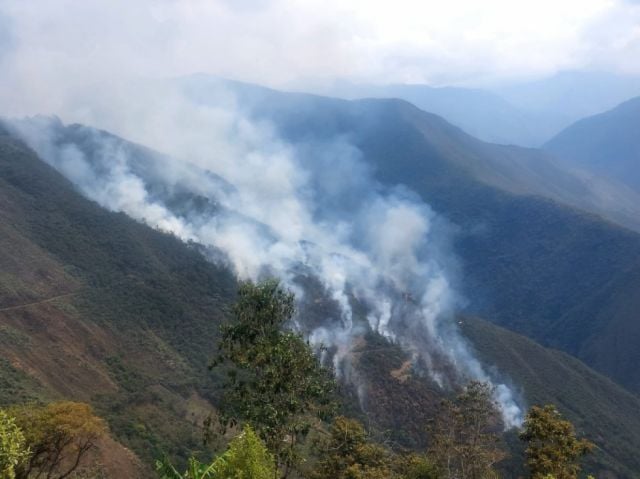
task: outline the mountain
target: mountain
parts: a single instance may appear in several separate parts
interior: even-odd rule
[[[578,121],[561,132],[545,144],[545,148],[574,168],[585,170],[594,175],[608,177],[620,182],[640,192],[640,97],[636,97],[621,104],[609,111]]]
[[[482,140],[495,143],[528,146],[538,145],[558,131],[553,119],[545,118],[543,114],[535,115],[514,106],[497,94],[486,90],[455,87],[434,87],[419,84],[375,85],[365,85],[340,82],[322,92],[339,98],[352,99],[379,98],[395,98],[407,101],[421,109],[438,115],[472,135]]]
[[[244,102],[247,114],[273,123],[282,137],[309,150],[322,150],[331,138],[346,137],[357,147],[381,184],[407,186],[458,227],[454,250],[462,264],[461,280],[470,312],[582,359],[599,371],[635,392],[640,392],[640,373],[631,366],[640,362],[640,351],[636,346],[640,340],[638,297],[640,265],[640,235],[575,206],[602,211],[602,202],[584,181],[565,170],[547,153],[538,150],[487,144],[471,137],[440,118],[399,100],[374,100],[346,101],[302,94],[284,93],[243,84],[228,84]],[[206,102],[208,93],[215,85],[196,77],[186,85],[195,102]],[[629,208],[625,221],[632,224],[639,204],[632,194],[621,203],[613,201],[611,208]]]
[[[635,77],[592,72],[561,72],[549,78],[486,88],[436,87],[419,84],[402,84],[380,85],[357,84],[341,81],[323,89],[319,93],[346,99],[393,98],[406,100],[421,109],[438,115],[475,137],[492,143],[511,144],[528,147],[539,147],[572,123],[584,117],[608,110],[624,100],[640,94],[640,78]]]
[[[516,107],[530,112],[546,112],[565,119],[565,127],[581,118],[603,112],[630,98],[640,95],[640,77],[600,72],[592,72],[566,71],[539,80],[517,83],[501,87],[495,87],[491,90]]]
[[[39,159],[23,143],[4,131],[0,136],[0,242],[0,266],[3,273],[0,282],[0,341],[3,405],[17,400],[63,398],[90,401],[107,420],[118,439],[138,453],[148,463],[163,452],[184,457],[189,451],[201,449],[199,423],[214,407],[220,382],[206,370],[213,353],[217,329],[234,297],[234,279],[228,271],[207,261],[200,248],[154,230],[121,214],[107,211],[80,195],[69,181]],[[462,318],[462,328],[486,363],[495,366],[521,387],[525,403],[554,402],[601,446],[591,470],[613,473],[615,477],[631,477],[640,470],[635,453],[640,447],[639,400],[567,355],[547,350],[522,337],[482,321]],[[372,425],[384,430],[391,424],[399,440],[425,433],[417,420],[443,396],[419,375],[403,367],[407,354],[377,335],[366,337],[360,352],[361,373],[368,379],[371,394],[363,412]],[[80,138],[81,127],[70,128]]]
[[[389,184],[405,184],[403,177],[410,177],[416,169],[430,168],[429,175],[436,188],[444,182],[453,181],[461,187],[452,194],[464,191],[466,181],[478,182],[517,195],[541,196],[600,215],[640,232],[640,194],[616,181],[578,174],[568,169],[553,155],[538,149],[487,143],[473,137],[439,117],[400,100],[364,100],[348,101],[299,93],[287,93],[243,83],[223,80],[203,75],[196,75],[180,80],[179,84],[195,102],[212,103],[220,102],[220,90],[234,91],[248,115],[254,115],[280,127],[280,132],[287,140],[298,141],[306,140],[325,141],[344,135],[358,143],[360,136],[373,141],[378,134],[380,146],[364,153],[367,161],[385,150],[390,159],[393,155],[392,150],[396,147],[403,163],[393,170],[374,163],[382,182]],[[411,158],[402,158],[403,150],[413,149]],[[400,158],[392,158],[396,163]]]

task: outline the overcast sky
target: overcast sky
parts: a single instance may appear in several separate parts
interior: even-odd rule
[[[640,74],[640,2],[627,0],[385,0],[210,0],[206,1],[94,0],[0,0],[0,100],[5,106],[18,96],[42,99],[62,84],[74,86],[112,82],[126,76],[163,77],[202,72],[275,86],[317,84],[339,78],[362,82],[384,83],[397,82],[470,85],[544,76],[562,70],[593,70]]]

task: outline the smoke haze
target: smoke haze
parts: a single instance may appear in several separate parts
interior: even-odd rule
[[[254,120],[243,115],[233,92],[218,86],[207,105],[192,102],[173,82],[151,83],[143,90],[106,92],[90,114],[107,119],[117,132],[169,155],[165,157],[128,144],[106,133],[79,126],[64,127],[59,120],[42,117],[13,122],[20,134],[43,158],[71,180],[87,196],[112,211],[122,211],[154,227],[210,247],[211,259],[227,262],[240,278],[258,279],[275,275],[296,294],[301,308],[295,324],[316,344],[329,346],[335,369],[366,395],[366,389],[349,365],[354,340],[370,328],[412,353],[416,367],[427,371],[431,379],[447,390],[469,379],[493,382],[506,427],[520,425],[522,413],[509,387],[487,373],[457,331],[454,312],[462,299],[456,294],[456,261],[447,248],[452,227],[410,191],[402,187],[387,188],[375,182],[359,150],[343,137],[292,145],[281,139],[267,122]],[[322,293],[336,307],[319,321],[306,321],[304,305],[309,293],[304,277],[320,282]]]

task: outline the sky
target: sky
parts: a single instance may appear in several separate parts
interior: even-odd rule
[[[5,115],[34,110],[36,103],[51,110],[58,106],[48,97],[57,90],[60,104],[66,88],[69,95],[127,78],[152,78],[177,76],[200,72],[278,87],[323,85],[339,79],[365,83],[424,83],[432,85],[479,85],[545,77],[559,71],[580,70],[640,74],[640,2],[627,0],[548,0],[526,1],[504,0],[399,0],[391,1],[375,0],[82,0],[0,0],[0,107]]]

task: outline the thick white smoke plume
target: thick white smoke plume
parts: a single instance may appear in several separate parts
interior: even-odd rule
[[[279,277],[297,296],[301,304],[306,300],[304,278],[313,278],[335,306],[335,312],[309,325],[302,316],[297,324],[313,341],[331,347],[337,372],[343,370],[355,340],[367,326],[412,352],[417,364],[442,386],[449,386],[450,379],[439,367],[443,360],[454,367],[459,378],[491,381],[507,427],[521,424],[521,412],[509,388],[488,375],[456,330],[452,315],[458,300],[447,271],[455,262],[446,249],[446,223],[415,195],[401,187],[388,189],[376,183],[357,149],[342,137],[316,144],[290,144],[278,138],[271,126],[241,116],[233,94],[217,91],[215,106],[196,104],[168,85],[156,86],[120,102],[114,97],[104,99],[104,110],[95,112],[102,125],[168,155],[162,157],[100,132],[76,126],[66,127],[56,120],[38,118],[14,123],[27,142],[47,161],[74,183],[84,194],[110,210],[121,211],[152,226],[221,251],[239,277],[257,279],[267,275]]]

